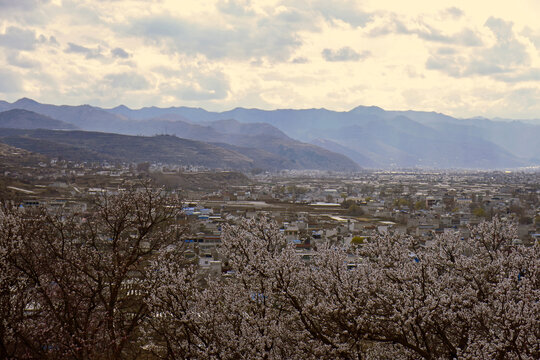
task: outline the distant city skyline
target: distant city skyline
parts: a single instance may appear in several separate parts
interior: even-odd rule
[[[179,1],[165,0],[152,2],[133,0],[100,1],[36,0],[0,0],[0,100],[14,101],[22,97],[28,97],[44,103],[78,105],[83,103],[110,108],[122,104],[134,108],[149,106],[189,106],[221,111],[239,107],[268,109],[285,108],[326,108],[345,112],[359,105],[374,105],[389,110],[437,111],[456,117],[477,116],[524,119],[540,119],[540,26],[537,21],[540,3],[533,0],[505,2],[455,0],[449,2],[413,0],[405,2],[397,0],[335,1],[255,1],[245,0]]]

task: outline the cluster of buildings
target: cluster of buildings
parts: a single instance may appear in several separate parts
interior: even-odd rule
[[[392,233],[410,234],[425,243],[436,241],[436,235],[446,232],[457,232],[463,237],[469,236],[469,226],[495,216],[513,218],[518,224],[518,237],[514,241],[525,246],[540,241],[540,184],[537,173],[475,172],[416,172],[412,171],[392,172],[379,171],[353,174],[283,173],[273,174],[263,173],[251,176],[249,185],[232,185],[211,189],[191,191],[184,189],[172,189],[184,198],[184,225],[188,228],[183,240],[187,250],[186,255],[203,269],[217,273],[224,271],[219,251],[223,224],[242,217],[251,218],[265,214],[276,222],[287,241],[293,243],[301,256],[308,258],[323,241],[338,245],[358,244],[375,239],[377,235]],[[55,166],[61,170],[79,171],[83,174],[106,180],[99,187],[88,181],[77,181],[77,177],[50,180],[26,186],[11,186],[11,190],[17,192],[22,200],[2,199],[22,208],[36,206],[80,212],[85,210],[88,196],[106,192],[117,192],[126,183],[140,178],[140,168],[127,165],[120,167],[105,164],[99,167]],[[153,171],[176,173],[186,169],[172,169],[153,166]]]
[[[469,225],[474,225],[495,216],[513,219],[518,225],[518,237],[514,240],[514,244],[527,246],[540,241],[540,185],[537,179],[537,174],[487,173],[372,172],[347,176],[321,177],[295,177],[275,175],[257,179],[253,184],[210,192],[197,199],[191,199],[188,213],[191,237],[187,241],[194,256],[199,256],[201,268],[215,269],[220,264],[219,245],[222,224],[234,218],[267,216],[275,220],[286,239],[294,244],[302,257],[309,257],[314,249],[324,241],[338,245],[359,244],[384,234],[393,233],[408,234],[427,244],[436,240],[437,233],[456,232],[462,237],[469,237]]]

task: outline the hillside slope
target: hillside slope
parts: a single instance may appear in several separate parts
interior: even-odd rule
[[[78,128],[72,124],[51,118],[47,116],[23,109],[14,109],[0,112],[0,128],[36,129],[59,129],[73,130]]]
[[[42,130],[0,129],[0,142],[13,146],[49,156],[75,161],[102,161],[100,160],[127,162],[159,162],[165,164],[201,166],[217,169],[228,169],[247,170],[255,168],[264,170],[289,169],[311,169],[309,161],[297,162],[290,162],[284,157],[257,149],[184,139],[169,135],[149,136],[132,136],[116,134],[84,131],[62,131]],[[326,164],[329,168],[337,170],[347,170],[349,165],[353,167],[357,165],[349,160],[350,164],[343,165],[341,155],[335,154],[339,158],[332,164]]]

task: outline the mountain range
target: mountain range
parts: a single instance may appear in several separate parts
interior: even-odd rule
[[[233,120],[216,121],[207,125],[192,124],[173,115],[146,121],[136,121],[125,119],[97,108],[86,106],[77,107],[42,105],[28,99],[12,104],[0,103],[0,110],[12,109],[0,112],[0,142],[40,154],[77,161],[109,161],[158,162],[177,165],[197,165],[213,168],[247,170],[311,169],[341,171],[356,171],[361,169],[356,163],[345,156],[314,145],[293,140],[273,126],[265,124],[243,124]],[[62,119],[53,121],[52,116]]]
[[[100,133],[113,133],[131,137],[111,137],[106,141],[118,141],[126,147],[130,141],[148,141],[150,151],[166,151],[162,155],[152,152],[140,157],[123,153],[105,153],[102,148],[83,145],[86,150],[115,158],[126,156],[132,160],[186,161],[190,156],[196,162],[198,152],[193,150],[182,157],[182,139],[188,139],[202,147],[211,146],[229,160],[218,166],[208,158],[200,160],[217,167],[228,167],[241,169],[256,168],[272,170],[289,169],[307,169],[355,171],[361,168],[461,168],[498,169],[540,165],[540,125],[519,121],[495,121],[483,118],[459,119],[435,112],[401,111],[386,111],[378,107],[359,106],[349,111],[333,111],[325,109],[311,109],[299,110],[285,109],[268,111],[264,110],[239,108],[223,112],[211,112],[200,108],[178,107],[163,108],[149,107],[136,110],[123,106],[107,109],[87,105],[75,106],[60,106],[44,104],[24,98],[12,103],[0,102],[0,128],[9,128],[63,130],[46,136],[43,131],[12,134],[1,139],[11,138],[9,145],[15,144],[14,137],[53,142],[66,146],[82,146],[81,143],[69,143],[67,134],[60,138],[59,133],[72,133],[74,138],[80,138],[80,131],[89,132],[97,139]],[[35,119],[37,114],[47,118],[48,123],[31,122],[9,121],[16,115]],[[216,162],[221,163],[221,157],[214,153]],[[165,155],[169,146],[173,155]],[[33,114],[21,114],[21,109]],[[157,146],[157,142],[163,142],[163,146]],[[155,135],[174,135],[167,137]]]

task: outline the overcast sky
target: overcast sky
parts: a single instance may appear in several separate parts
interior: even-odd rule
[[[0,0],[0,99],[13,101],[23,96],[54,104],[88,104],[110,107],[122,104],[135,108],[146,106],[198,106],[213,110],[225,110],[240,106],[270,109],[323,107],[336,110],[348,110],[358,105],[376,105],[389,110],[411,109],[443,112],[458,117],[482,116],[516,118],[540,118],[540,0],[491,1],[385,0],[348,1],[324,0],[259,1],[241,0],[188,1],[180,0],[145,1],[127,0]]]

